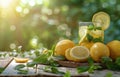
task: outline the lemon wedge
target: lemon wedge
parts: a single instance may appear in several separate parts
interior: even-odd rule
[[[99,13],[95,13],[92,18],[92,21],[94,25],[98,27],[102,27],[102,30],[106,30],[110,25],[110,17],[107,13],[103,12],[97,12]]]
[[[85,41],[86,36],[87,36],[88,31],[87,27],[88,28],[87,26],[83,26],[79,28],[79,33],[80,39],[79,44],[84,41]]]
[[[83,46],[76,46],[72,48],[71,48],[70,52],[70,56],[75,59],[79,60],[79,62],[83,62],[87,61],[88,58],[90,54],[89,49]]]

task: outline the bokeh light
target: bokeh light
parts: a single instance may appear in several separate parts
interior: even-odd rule
[[[78,33],[78,22],[81,21],[91,21],[92,15],[97,12],[100,11],[104,11],[108,13],[110,15],[111,19],[110,27],[109,29],[105,31],[105,36],[110,38],[105,38],[105,43],[112,40],[113,39],[120,39],[120,35],[119,37],[120,32],[119,27],[120,29],[120,17],[119,19],[120,13],[120,1],[118,0],[97,0],[99,1],[93,0],[59,0],[61,1],[57,0],[0,0],[0,50],[10,50],[15,48],[15,47],[20,45],[23,46],[22,50],[30,50],[33,48],[43,47],[51,48],[57,42],[62,39],[68,39],[72,40],[77,44],[79,40]]]
[[[6,9],[10,7],[10,5],[12,2],[12,0],[0,0],[0,7],[2,8],[6,8]]]

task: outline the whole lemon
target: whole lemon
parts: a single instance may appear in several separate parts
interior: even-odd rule
[[[114,40],[110,42],[106,45],[109,47],[110,51],[110,57],[113,59],[117,59],[115,58],[120,57],[120,41],[116,40]]]
[[[74,42],[68,39],[64,39],[66,40],[62,40],[57,43],[55,49],[55,53],[54,51],[55,55],[60,55],[65,56],[65,51],[69,48],[71,48],[75,46]]]
[[[110,56],[110,52],[108,47],[104,44],[99,42],[96,43],[92,46],[90,50],[90,54],[94,61],[99,62],[100,62],[100,59],[105,56],[109,56],[108,57]]]
[[[90,51],[90,49],[94,43],[92,42],[90,42],[86,41],[88,42],[83,42],[78,45],[83,46],[87,47]]]

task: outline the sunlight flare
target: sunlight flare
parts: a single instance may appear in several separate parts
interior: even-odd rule
[[[3,8],[8,8],[10,5],[12,1],[13,0],[0,0],[0,7]]]

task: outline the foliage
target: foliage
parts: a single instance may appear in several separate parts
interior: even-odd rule
[[[0,67],[0,75],[4,70],[5,68]]]
[[[118,57],[114,62],[112,59],[108,57],[103,57],[101,61],[102,61],[102,62],[105,66],[107,69],[115,71],[120,71],[120,57]]]
[[[43,71],[57,74],[62,74],[62,75],[66,74],[64,75],[69,76],[69,73],[66,73],[58,70],[57,66],[59,65],[55,60],[61,59],[59,55],[59,57],[54,57],[55,58],[59,58],[57,59],[53,59],[53,54],[53,50],[47,50],[46,52],[42,51],[44,52],[41,52],[41,54],[38,54],[40,55],[32,60],[34,61],[28,62],[25,66],[24,64],[20,64],[16,66],[15,67],[14,69],[18,71],[18,74],[27,74],[29,70],[23,68],[28,67],[34,67],[36,65],[37,66],[39,64],[46,64],[46,65],[43,69]]]
[[[78,43],[79,39],[78,32],[78,22],[81,21],[91,21],[92,15],[97,12],[99,11],[103,11],[107,12],[110,16],[111,18],[111,22],[110,27],[109,29],[105,31],[105,43],[114,39],[116,39],[120,40],[120,35],[119,37],[120,29],[120,18],[119,20],[120,12],[120,0],[60,0],[62,1],[56,0],[30,0],[32,1],[26,0],[10,0],[12,1],[8,7],[7,7],[0,5],[0,50],[10,50],[20,45],[22,45],[22,50],[29,50],[39,48],[45,46],[43,47],[52,48],[50,47],[58,41],[58,40],[67,38],[72,40],[76,43]],[[1,4],[3,3],[1,2],[0,2]]]
[[[95,70],[103,68],[99,65],[95,65],[94,62],[94,61],[91,57],[89,58],[88,59],[88,64],[90,65],[86,66],[81,66],[77,67],[78,74],[79,73],[87,72],[88,70],[89,73],[93,73]]]

